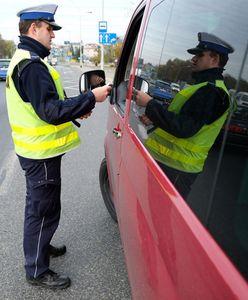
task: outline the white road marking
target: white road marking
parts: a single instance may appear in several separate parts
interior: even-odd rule
[[[78,92],[79,88],[77,87],[64,87],[66,91],[68,89],[74,90],[77,90]]]
[[[10,187],[11,189],[11,184],[14,176],[15,166],[16,168],[17,157],[14,151],[12,150],[11,150],[6,157],[5,161],[1,168],[0,173],[0,196],[5,196],[8,194]]]

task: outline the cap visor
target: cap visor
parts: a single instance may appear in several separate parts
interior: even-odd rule
[[[54,22],[50,22],[46,20],[41,20],[44,22],[48,24],[53,27],[53,29],[54,31],[62,29],[63,28]]]
[[[188,53],[193,54],[193,55],[198,54],[204,51],[205,50],[195,47],[197,48],[192,48],[187,50]]]

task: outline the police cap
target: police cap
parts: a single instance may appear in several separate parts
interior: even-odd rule
[[[53,27],[53,30],[60,30],[62,27],[55,23],[54,16],[57,9],[58,5],[54,4],[44,4],[46,5],[41,5],[33,7],[30,7],[22,10],[17,13],[17,16],[20,17],[20,20],[40,20],[45,22]]]
[[[198,39],[199,43],[195,48],[187,49],[188,53],[193,54],[193,55],[198,54],[204,51],[211,50],[215,51],[220,54],[227,55],[234,52],[234,48],[229,44],[223,40],[216,36],[212,34],[204,32],[199,32],[198,35]]]

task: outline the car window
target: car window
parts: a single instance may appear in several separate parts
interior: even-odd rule
[[[248,2],[244,0],[229,0],[222,2],[220,6],[216,6],[216,1],[212,0],[201,2],[197,0],[179,1],[168,0],[158,2],[153,8],[149,18],[140,52],[136,75],[149,84],[147,92],[167,107],[178,91],[195,83],[191,76],[190,60],[192,56],[188,54],[186,50],[197,45],[197,32],[209,32],[221,37],[235,47],[235,51],[230,57],[223,73],[225,83],[232,97],[233,105],[231,112],[213,147],[210,151],[203,172],[197,177],[187,201],[188,204],[244,276],[248,279],[248,217],[248,162],[247,156],[248,144],[248,76],[247,45],[247,36],[245,30],[241,32],[240,28],[247,28],[248,22],[247,16]],[[139,119],[146,109],[137,106],[133,100],[130,113],[130,125],[143,143],[153,130],[152,126],[144,126]],[[136,80],[135,87],[139,88],[140,83]]]
[[[157,67],[160,63],[161,55],[164,45],[164,30],[167,28],[172,7],[172,1],[165,2],[163,1],[157,1],[158,4],[155,3],[151,15],[150,15],[140,56],[139,57],[139,61],[136,72],[137,79],[135,82],[135,88],[140,90],[140,78],[148,83],[148,93],[152,96],[154,95],[158,101],[162,101],[164,105],[167,105],[172,98],[172,90],[166,90],[161,88],[161,85],[168,86],[167,81],[157,75]],[[148,126],[146,127],[140,122],[139,117],[144,113],[145,109],[136,105],[135,101],[132,101],[130,113],[130,124],[143,143],[149,135],[146,133],[153,129],[153,126]]]
[[[241,71],[236,83],[236,90],[239,91],[236,97],[240,99],[239,100],[228,120],[225,126],[225,130],[222,134],[224,138],[224,143],[218,145],[213,149],[213,153],[218,151],[219,155],[217,163],[217,169],[214,178],[214,183],[211,189],[210,196],[208,200],[208,207],[205,216],[203,220],[209,230],[239,269],[244,276],[248,279],[248,217],[247,219],[248,211],[248,138],[248,95],[247,91],[248,73],[247,50],[243,53]]]
[[[8,60],[0,60],[0,68],[8,68],[10,61]]]
[[[140,28],[143,15],[144,11],[143,7],[137,14],[133,21],[133,25],[129,32],[125,42],[120,61],[117,67],[116,74],[118,75],[114,79],[114,88],[111,97],[110,102],[117,105],[115,106],[120,109],[118,110],[123,116],[125,112],[127,89],[133,61],[134,54],[136,46],[138,34]]]

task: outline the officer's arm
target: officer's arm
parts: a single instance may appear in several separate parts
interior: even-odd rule
[[[59,100],[59,96],[58,95],[52,78],[45,65],[39,62],[36,62],[29,65],[23,72],[21,76],[21,81],[22,89],[25,93],[25,97],[32,105],[35,111],[40,118],[46,122],[55,125],[63,123],[80,117],[90,112],[94,108],[95,104],[95,97],[91,91],[78,96],[69,98],[63,101]]]
[[[221,101],[215,89],[207,86],[198,90],[184,105],[181,110],[178,114],[168,111],[167,108],[157,101],[153,99],[147,105],[145,113],[154,124],[155,126],[159,127],[168,132],[180,138],[184,138],[191,137],[201,129],[204,124],[210,124],[213,120],[213,115],[215,114],[216,108]]]

